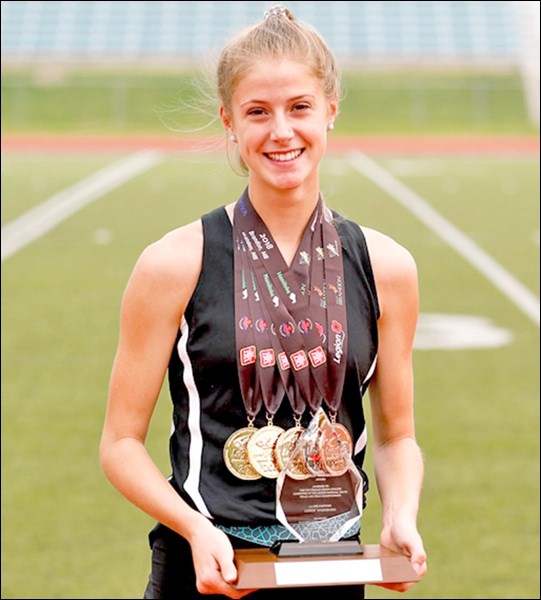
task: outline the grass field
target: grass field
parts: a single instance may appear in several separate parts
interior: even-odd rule
[[[157,164],[92,202],[2,262],[2,598],[141,598],[150,565],[146,536],[153,522],[123,499],[105,479],[99,467],[97,451],[104,413],[109,373],[116,344],[121,294],[132,266],[144,246],[171,229],[239,196],[245,182],[231,173],[223,157],[164,153]],[[360,171],[351,155],[332,154],[326,159],[322,171],[323,190],[329,204],[358,222],[387,232],[411,250],[419,265],[421,296],[421,316],[415,356],[417,433],[426,458],[426,480],[419,522],[429,556],[429,574],[403,598],[539,598],[539,324],[470,261],[445,242],[439,229],[430,227]],[[539,155],[386,155],[372,157],[387,173],[404,183],[534,296],[539,298]],[[2,162],[2,225],[124,156],[116,153],[24,153],[5,153]],[[148,441],[149,451],[167,474],[170,403],[164,389]],[[363,522],[365,543],[377,543],[380,504],[373,484]],[[368,598],[396,598],[400,595],[369,586]]]

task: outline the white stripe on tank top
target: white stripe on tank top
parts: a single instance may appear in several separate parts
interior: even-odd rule
[[[189,327],[183,316],[181,322],[181,336],[177,346],[178,355],[184,367],[183,376],[183,381],[187,391],[189,400],[188,417],[188,428],[190,433],[189,466],[188,475],[184,484],[185,491],[191,498],[199,511],[208,518],[212,517],[199,491],[199,485],[201,474],[201,468],[203,444],[200,423],[201,401],[194,379],[192,366],[186,348],[189,335]]]
[[[368,433],[366,423],[361,436],[357,440],[355,444],[354,451],[354,455],[358,454],[366,447],[368,439]],[[377,361],[377,353],[363,382],[362,387],[366,386],[371,378],[375,370]]]

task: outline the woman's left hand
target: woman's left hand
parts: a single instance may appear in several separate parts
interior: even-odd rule
[[[417,575],[420,579],[425,575],[428,569],[427,564],[427,558],[421,537],[415,526],[394,523],[391,528],[386,528],[382,531],[380,539],[381,544],[386,547],[408,557]],[[404,592],[410,589],[416,582],[401,582],[399,583],[381,583],[375,585],[398,592]]]

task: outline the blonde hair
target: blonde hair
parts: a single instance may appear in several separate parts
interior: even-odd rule
[[[220,100],[227,112],[231,110],[231,99],[237,84],[258,60],[270,58],[287,58],[300,61],[308,66],[313,74],[322,84],[325,95],[329,98],[340,98],[340,72],[332,52],[320,34],[310,26],[299,22],[289,9],[278,5],[266,11],[264,19],[258,24],[243,31],[229,42],[223,49],[220,55],[217,70],[217,91]]]
[[[290,10],[278,4],[267,10],[261,22],[244,30],[230,41],[223,49],[219,57],[216,73],[217,77],[216,85],[218,97],[225,110],[230,114],[232,110],[232,97],[239,82],[258,60],[271,58],[286,58],[299,61],[307,65],[314,77],[321,82],[326,98],[339,100],[341,91],[340,86],[340,71],[332,52],[323,38],[314,28],[297,20]],[[240,158],[242,174],[247,174],[246,166]]]

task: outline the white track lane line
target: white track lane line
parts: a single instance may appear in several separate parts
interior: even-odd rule
[[[349,157],[349,162],[353,168],[371,180],[401,204],[438,235],[475,267],[532,320],[539,326],[540,322],[540,305],[539,300],[535,295],[472,240],[438,213],[427,201],[405,185],[380,165],[361,152],[352,152]]]
[[[162,154],[155,150],[143,150],[110,165],[68,188],[54,195],[45,201],[4,226],[1,231],[1,256],[2,262],[55,227],[67,218],[89,203],[103,196],[129,180],[162,161]]]

